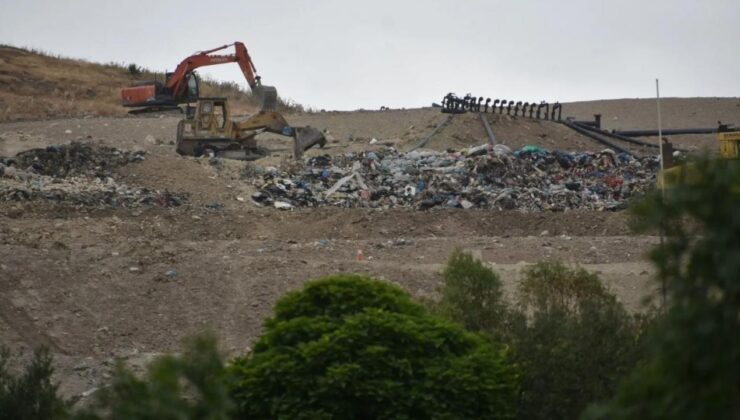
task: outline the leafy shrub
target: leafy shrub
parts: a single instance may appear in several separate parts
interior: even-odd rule
[[[52,383],[51,378],[53,374],[52,359],[47,348],[40,348],[35,351],[32,359],[21,375],[17,376],[9,371],[10,352],[6,347],[0,347],[0,418],[24,420],[49,419],[65,418],[70,402],[63,400],[57,393],[58,386]]]
[[[596,275],[578,267],[572,268],[556,262],[542,262],[526,269],[518,289],[517,304],[509,307],[503,302],[500,281],[496,274],[469,254],[455,250],[443,273],[444,283],[439,307],[442,313],[469,328],[484,332],[511,345],[513,359],[522,370],[521,392],[518,407],[518,417],[522,419],[575,419],[589,403],[609,397],[614,391],[622,376],[634,366],[639,357],[642,322],[630,316],[612,294],[607,291]]]
[[[490,332],[498,330],[505,320],[506,314],[506,308],[502,301],[501,283],[498,275],[488,268],[480,261],[474,258],[471,254],[456,249],[451,255],[443,272],[444,281],[441,294],[440,310],[450,318],[462,324],[469,330]]]
[[[640,330],[636,321],[601,283],[596,275],[578,267],[572,268],[556,262],[541,262],[526,269],[519,290],[519,312],[513,316],[519,322],[512,322],[510,334],[516,350],[517,360],[524,369],[519,417],[525,419],[575,419],[588,404],[611,396],[622,377],[638,362]]]
[[[507,360],[506,350],[458,327],[428,314],[398,287],[359,276],[339,275],[311,282],[301,291],[290,293],[277,303],[274,317],[266,322],[265,331],[251,355],[235,360],[231,368],[233,380],[233,395],[238,404],[237,415],[242,418],[258,419],[263,418],[317,419],[324,418],[511,418],[515,412],[517,371]]]
[[[183,356],[164,356],[157,359],[149,365],[145,377],[139,378],[122,365],[118,366],[112,385],[96,392],[94,404],[76,414],[76,419],[228,419],[232,404],[228,393],[225,369],[222,358],[217,349],[215,338],[209,335],[201,335],[188,341]]]
[[[130,76],[138,76],[142,74],[143,70],[144,69],[140,67],[133,63],[132,63],[127,66],[127,70]]]
[[[666,287],[668,306],[662,320],[650,334],[647,362],[638,368],[624,381],[612,402],[604,406],[593,407],[584,418],[625,419],[740,419],[740,274],[740,216],[740,162],[733,160],[712,161],[704,159],[695,163],[696,175],[692,181],[667,190],[664,198],[655,193],[635,209],[638,230],[660,230],[666,238],[664,246],[655,248],[650,256],[658,270],[658,278]]]

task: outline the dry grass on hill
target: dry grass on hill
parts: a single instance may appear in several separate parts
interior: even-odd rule
[[[153,80],[156,74],[145,69],[142,73],[134,76],[125,65],[118,63],[103,64],[51,55],[46,53],[0,44],[0,122],[52,118],[98,116],[125,116],[128,110],[120,105],[120,89],[138,80]],[[201,95],[228,97],[235,114],[253,113],[257,108],[257,104],[250,92],[242,90],[238,84],[233,82],[220,82],[206,79],[201,81]],[[279,110],[283,113],[302,109],[301,105],[282,102]],[[163,76],[160,72],[157,76],[161,81]]]

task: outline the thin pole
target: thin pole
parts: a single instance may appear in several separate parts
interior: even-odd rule
[[[665,187],[664,160],[663,149],[662,128],[660,98],[659,79],[656,78],[656,102],[657,108],[658,130],[658,139],[660,155],[660,166],[662,179],[661,192],[661,201],[665,204]],[[664,311],[666,307],[667,293],[667,286],[665,277],[663,275],[661,279],[662,305]],[[663,221],[661,220],[659,229],[660,239],[660,248],[663,249],[664,245],[664,232]]]
[[[658,126],[658,137],[660,156],[660,167],[662,172],[665,168],[664,167],[663,150],[662,127],[661,115],[660,98],[659,79],[656,78],[656,94]]]

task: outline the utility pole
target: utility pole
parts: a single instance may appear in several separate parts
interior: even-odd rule
[[[661,116],[660,95],[659,83],[659,79],[656,78],[656,96],[657,108],[658,130],[658,137],[660,156],[660,165],[661,173],[665,169],[664,165],[663,152],[662,126]]]
[[[663,146],[661,113],[659,79],[656,78],[656,101],[657,109],[658,137],[660,157],[660,165],[661,177],[663,177],[661,184],[661,199],[662,203],[665,203],[665,187],[666,189],[664,174],[665,169],[664,164]],[[661,279],[662,305],[664,311],[666,309],[667,291],[667,285],[664,275]],[[664,234],[663,221],[661,220],[659,228],[660,240],[660,246],[662,250],[664,247]]]

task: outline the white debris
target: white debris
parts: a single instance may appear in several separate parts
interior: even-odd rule
[[[281,201],[275,201],[274,206],[276,208],[282,210],[289,210],[294,208],[295,207],[291,204],[287,202]]]

